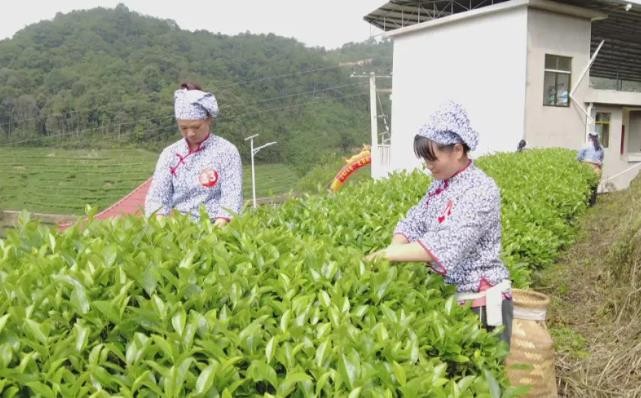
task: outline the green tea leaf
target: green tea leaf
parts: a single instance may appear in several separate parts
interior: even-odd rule
[[[348,397],[349,398],[358,398],[360,395],[362,388],[363,387],[359,387],[351,391]]]
[[[344,382],[346,382],[347,386],[350,390],[355,388],[354,384],[357,377],[358,371],[358,363],[355,361],[353,361],[344,354],[341,354],[339,361],[339,371]]]
[[[328,340],[324,340],[318,347],[316,351],[315,360],[315,364],[320,368],[322,368],[324,364],[326,356],[326,351],[329,345]]]
[[[25,319],[24,324],[27,331],[30,335],[45,345],[47,342],[47,336],[41,324],[33,320],[29,319]]]
[[[1,333],[5,326],[10,316],[10,314],[6,314],[1,317],[0,318],[0,333]]]
[[[88,341],[89,333],[90,333],[89,328],[85,326],[80,322],[76,322],[74,326],[74,331],[76,335],[75,344],[75,348],[77,352],[81,352],[86,346]]]
[[[270,363],[272,360],[274,352],[274,347],[276,343],[276,337],[272,336],[266,345],[266,349],[265,350],[267,363]]]
[[[280,327],[281,331],[286,332],[288,329],[289,321],[291,314],[291,309],[290,311],[289,309],[285,311],[281,318],[280,323]]]
[[[486,369],[483,369],[483,374],[488,384],[492,398],[500,398],[501,396],[501,390],[499,385],[492,373]]]
[[[51,388],[44,384],[40,382],[37,381],[27,382],[26,384],[32,391],[44,397],[55,397],[55,395]]]
[[[203,394],[210,390],[213,385],[215,375],[215,371],[217,366],[216,364],[210,364],[202,370],[196,382],[196,388],[195,392],[198,394]]]
[[[406,375],[405,371],[401,365],[399,365],[395,360],[392,364],[394,374],[400,385],[403,386],[407,383]]]
[[[172,316],[171,322],[174,329],[178,335],[182,336],[184,332],[186,321],[186,314],[183,308],[179,308],[176,313]]]
[[[295,387],[297,383],[303,383],[312,381],[310,377],[306,374],[301,372],[296,372],[292,373],[288,373],[283,381],[278,388],[279,396],[287,396],[292,392]]]
[[[276,372],[273,368],[263,361],[254,360],[250,365],[247,371],[247,377],[254,381],[260,381],[262,380],[267,381],[273,386],[278,386],[278,378]]]

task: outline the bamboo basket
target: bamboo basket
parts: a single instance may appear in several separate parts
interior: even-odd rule
[[[530,290],[512,289],[514,312],[510,350],[506,362],[507,374],[512,386],[530,386],[527,397],[557,397],[557,392],[554,363],[554,349],[553,342],[545,323],[546,310],[550,300],[546,295]]]

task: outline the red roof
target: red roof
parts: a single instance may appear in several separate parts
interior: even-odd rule
[[[116,217],[121,215],[142,214],[144,209],[144,204],[147,192],[153,178],[149,178],[131,192],[109,207],[96,215],[94,219],[106,219]]]
[[[144,204],[147,192],[153,179],[151,177],[132,191],[112,205],[95,216],[94,219],[102,220],[117,217],[123,215],[142,215],[144,208]],[[73,222],[66,222],[58,224],[59,231],[63,231],[72,225],[73,225]]]

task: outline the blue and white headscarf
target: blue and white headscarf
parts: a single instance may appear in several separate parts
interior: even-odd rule
[[[465,143],[472,151],[477,147],[479,138],[477,131],[472,128],[467,113],[461,105],[452,101],[447,101],[438,108],[435,112],[431,114],[428,122],[419,129],[418,134],[435,142],[442,145],[447,145],[459,143]]]
[[[174,92],[175,108],[175,118],[178,120],[201,120],[206,119],[209,117],[217,118],[219,110],[216,99],[212,93],[196,90],[179,89]]]

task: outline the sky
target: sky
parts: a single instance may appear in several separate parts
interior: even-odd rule
[[[14,33],[33,23],[54,18],[57,12],[67,13],[73,10],[98,7],[113,8],[119,3],[126,5],[128,9],[146,15],[166,19],[174,19],[182,29],[193,30],[201,29],[231,35],[248,31],[252,33],[273,33],[281,36],[292,37],[310,47],[322,46],[328,49],[337,48],[348,42],[358,42],[368,39],[371,35],[380,36],[381,31],[362,20],[365,15],[386,3],[386,0],[192,0],[167,1],[159,0],[22,0],[16,1],[0,0],[0,40],[12,37]]]

